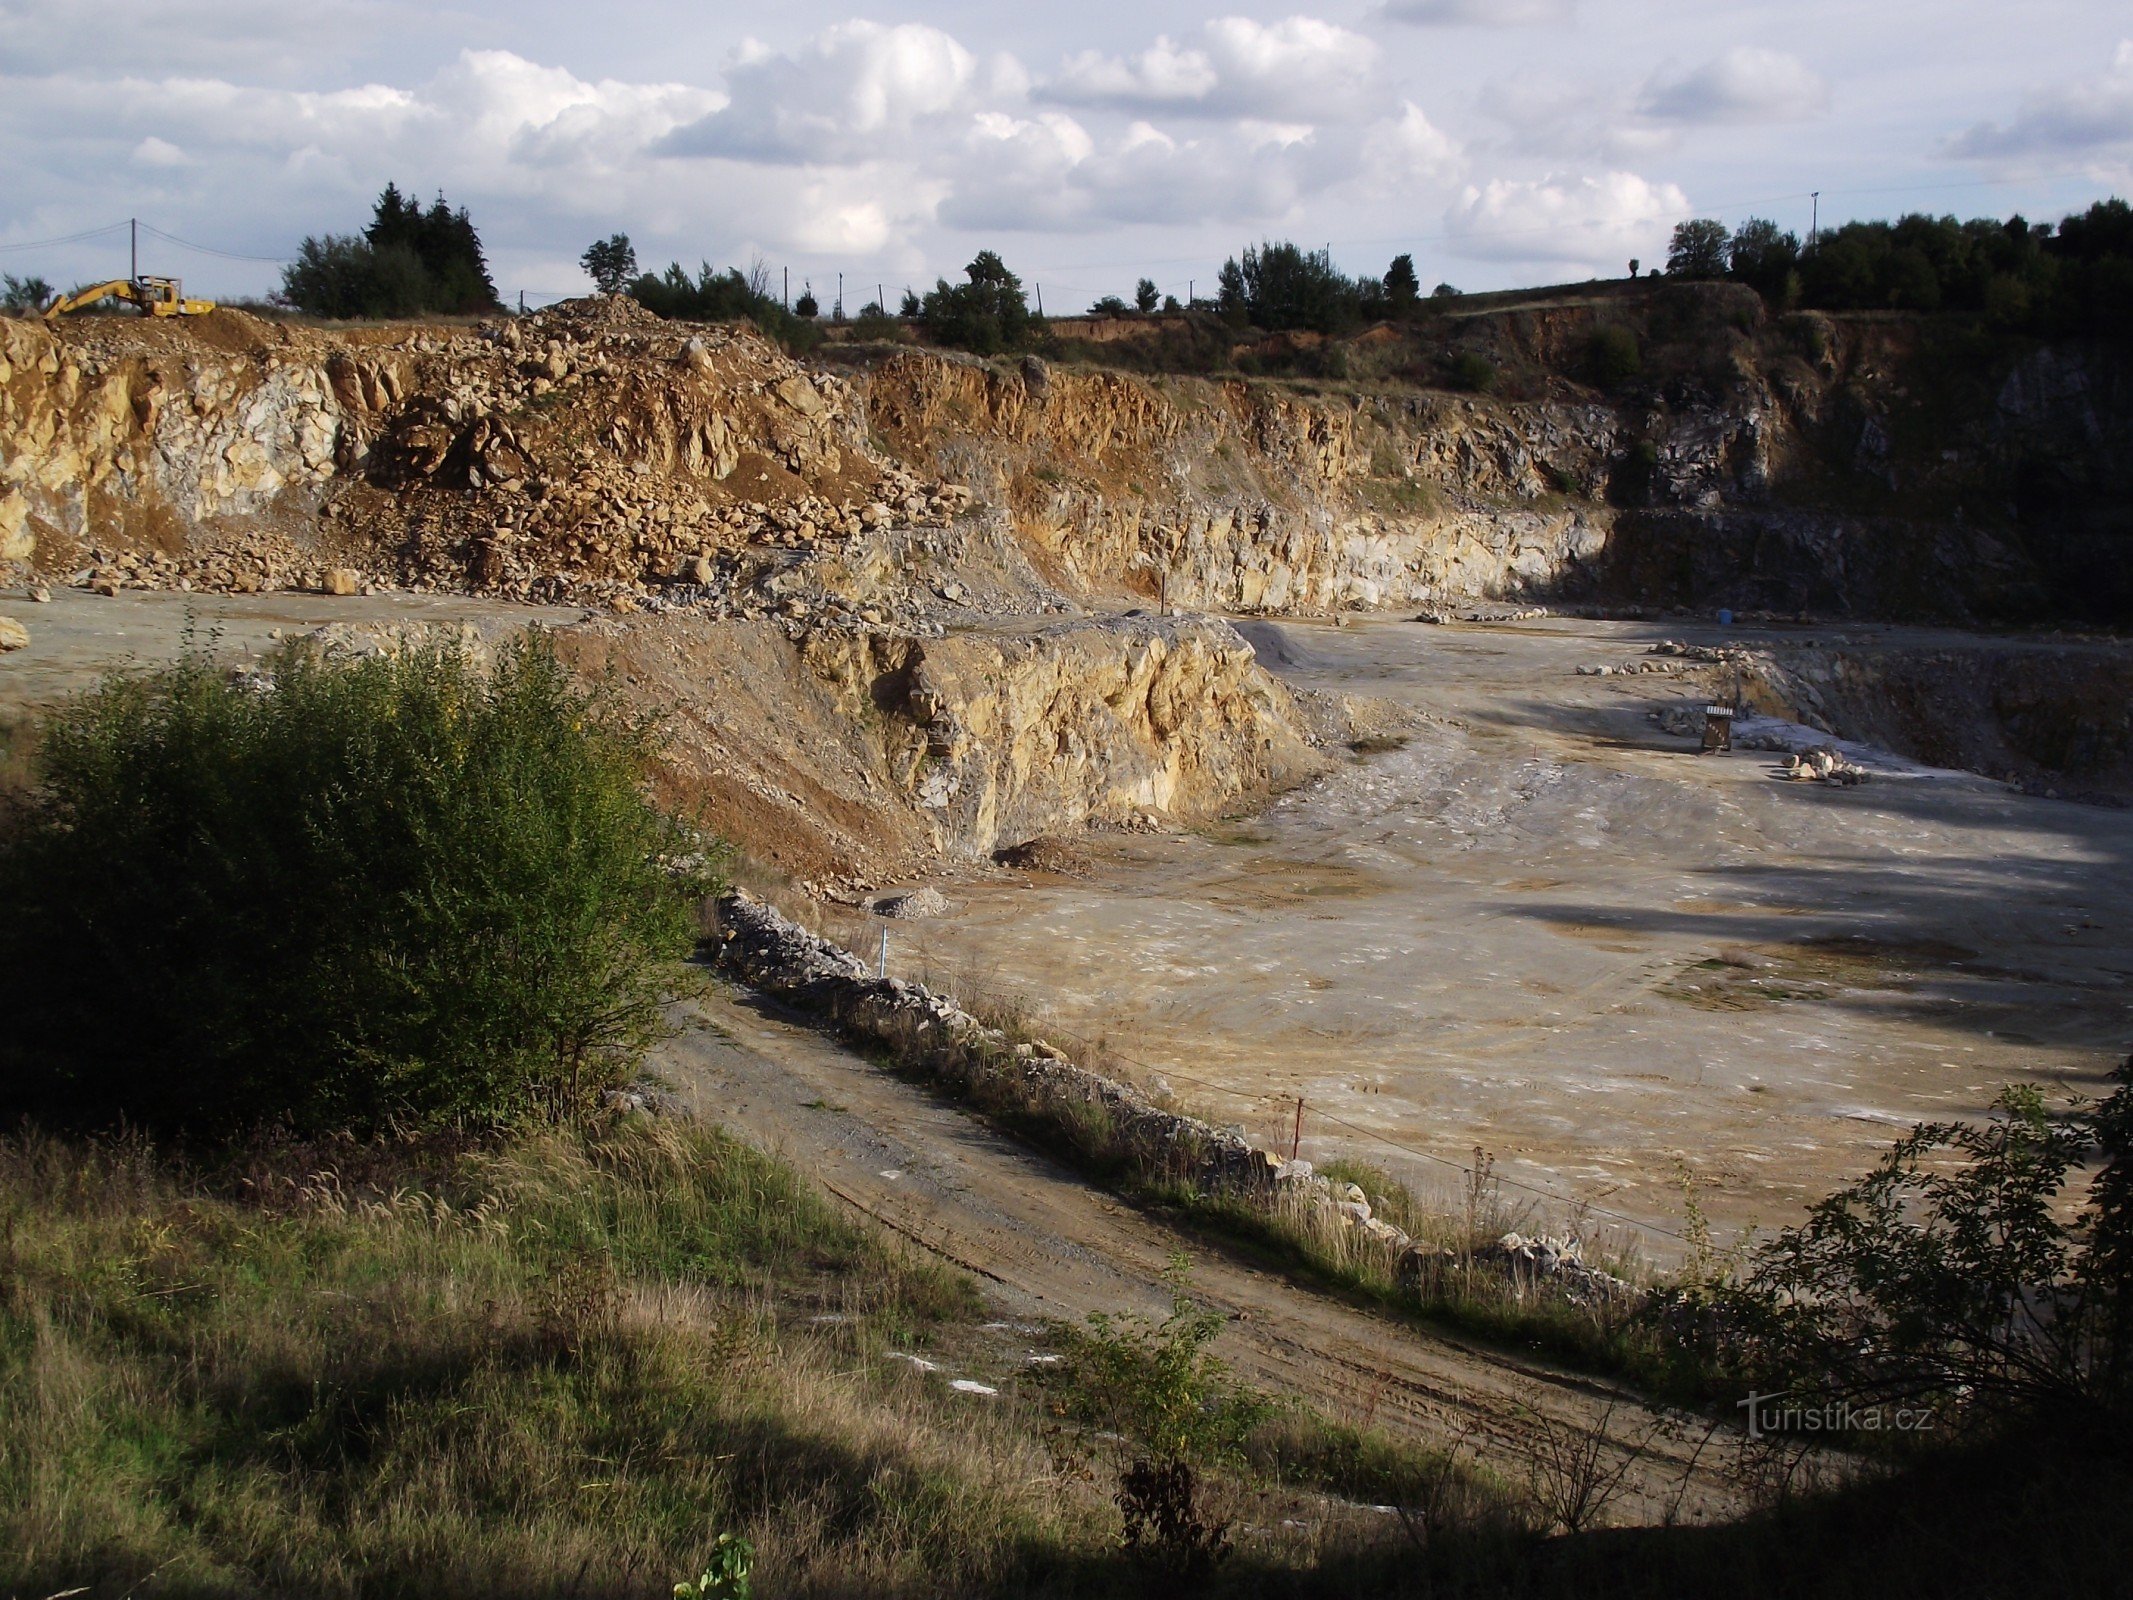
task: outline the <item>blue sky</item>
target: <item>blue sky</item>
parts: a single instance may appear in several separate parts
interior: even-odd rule
[[[503,291],[543,299],[585,288],[575,258],[591,239],[626,230],[646,263],[768,264],[830,299],[842,271],[848,306],[956,271],[979,247],[997,248],[1057,313],[1146,276],[1181,295],[1242,244],[1270,236],[1330,247],[1344,270],[1374,272],[1405,249],[1424,278],[1472,289],[1624,271],[1631,255],[1653,263],[1682,215],[1770,216],[1805,233],[1814,189],[1825,222],[1913,209],[2048,217],[2133,185],[2133,12],[2091,0],[1690,3],[1686,0],[1397,0],[1311,6],[882,4],[466,4],[431,10],[391,0],[0,1],[0,270],[68,283],[125,269],[124,231],[41,245],[133,216],[218,256],[152,236],[143,263],[214,295],[265,291],[301,236],[357,228],[386,180],[470,206]]]

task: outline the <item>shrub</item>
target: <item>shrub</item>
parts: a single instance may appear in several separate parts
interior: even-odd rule
[[[11,274],[0,276],[0,311],[15,312],[36,312],[53,298],[54,290],[48,281],[37,275],[19,278]]]
[[[1470,392],[1485,393],[1494,387],[1498,376],[1496,367],[1485,356],[1473,351],[1463,351],[1454,357],[1450,364],[1447,375],[1450,385],[1454,388]]]
[[[2011,1409],[2079,1419],[2105,1432],[2133,1415],[2133,1091],[2133,1059],[2119,1068],[2117,1093],[2075,1115],[2054,1120],[2033,1088],[2005,1090],[1986,1124],[1927,1124],[1897,1142],[1870,1174],[1815,1206],[1806,1221],[1763,1246],[1742,1282],[1718,1286],[1700,1307],[1685,1303],[1674,1312],[1754,1384],[1859,1406],[1923,1405],[1952,1416],[1990,1417]],[[2099,1162],[2082,1208],[2069,1208],[2065,1191],[2089,1162]]]
[[[1641,351],[1634,331],[1620,323],[1606,323],[1594,329],[1587,346],[1586,365],[1592,382],[1599,387],[1611,389],[1637,376],[1642,370]]]
[[[749,321],[792,354],[803,354],[820,343],[823,335],[814,324],[789,310],[769,290],[768,267],[758,259],[745,276],[738,268],[717,272],[705,261],[694,278],[676,261],[661,274],[642,274],[627,291],[641,305],[662,318],[701,321]]]
[[[1194,1303],[1189,1295],[1186,1261],[1179,1255],[1166,1274],[1172,1290],[1172,1312],[1160,1321],[1134,1314],[1090,1316],[1088,1329],[1070,1334],[1069,1361],[1058,1379],[1062,1413],[1122,1445],[1117,1496],[1124,1546],[1184,1576],[1201,1576],[1227,1554],[1229,1524],[1210,1513],[1202,1496],[1208,1471],[1242,1466],[1252,1434],[1274,1413],[1271,1401],[1233,1383],[1228,1366],[1206,1348],[1224,1327],[1224,1315]]]
[[[680,830],[649,807],[638,787],[650,732],[576,684],[542,641],[506,647],[486,673],[464,652],[440,647],[345,664],[293,646],[271,661],[271,690],[237,685],[196,652],[161,670],[119,673],[41,728],[38,786],[0,851],[0,890],[11,910],[0,936],[0,999],[11,1022],[0,1047],[0,1106],[75,1122],[130,1121],[206,1134],[278,1119],[307,1130],[510,1120],[537,1108],[570,1111],[616,1079],[657,1031],[663,963],[689,949],[693,922],[686,888],[661,863],[684,848]]]
[[[1387,285],[1376,279],[1351,280],[1335,269],[1326,251],[1307,251],[1289,241],[1265,243],[1226,260],[1218,275],[1218,306],[1227,320],[1238,326],[1249,325],[1272,331],[1300,329],[1337,333],[1384,312],[1387,301]]]
[[[955,286],[941,279],[922,302],[921,315],[929,337],[941,344],[986,356],[1020,349],[1043,332],[1036,319],[1031,318],[1020,280],[993,251],[981,251],[966,269],[967,283]]]

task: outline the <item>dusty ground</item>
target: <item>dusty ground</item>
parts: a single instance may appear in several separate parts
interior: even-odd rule
[[[1462,1447],[1514,1481],[1525,1471],[1537,1428],[1598,1430],[1612,1459],[1632,1453],[1610,1521],[1717,1520],[1744,1510],[1743,1487],[1730,1475],[1731,1444],[1700,1419],[1655,1410],[1607,1384],[1411,1329],[1304,1289],[1220,1250],[1191,1242],[929,1093],[836,1046],[803,1022],[744,998],[714,993],[676,1016],[683,1029],[648,1065],[689,1104],[816,1175],[830,1190],[925,1248],[978,1273],[1004,1316],[1080,1322],[1091,1312],[1167,1312],[1166,1268],[1180,1250],[1189,1258],[1193,1294],[1232,1319],[1219,1348],[1247,1380],[1342,1419]]]
[[[1636,1219],[1653,1255],[1680,1251],[1683,1169],[1720,1232],[1789,1221],[1918,1119],[1979,1116],[2004,1082],[2089,1093],[2133,1041],[2133,813],[2029,797],[1971,775],[1916,771],[1847,791],[1775,781],[1773,755],[1700,758],[1647,719],[1654,705],[1704,696],[1664,677],[1575,677],[1577,665],[1634,661],[1667,627],[1554,619],[1503,626],[1244,624],[1266,662],[1295,688],[1385,697],[1425,716],[1402,747],[1369,753],[1248,820],[1186,834],[1108,840],[1084,874],[973,875],[946,885],[955,915],[894,930],[890,970],[1022,998],[1059,1033],[1101,1040],[1201,1111],[1285,1143],[1301,1095],[1305,1156],[1361,1155],[1442,1193],[1482,1145],[1505,1177],[1564,1199],[1529,1198],[1552,1225],[1578,1200]],[[1949,634],[1851,627],[1860,648],[1912,649],[1950,642]],[[1786,638],[1708,630],[1702,642]]]

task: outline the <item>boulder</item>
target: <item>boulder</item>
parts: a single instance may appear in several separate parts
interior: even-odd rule
[[[360,574],[354,569],[343,567],[328,568],[322,575],[320,582],[321,593],[333,596],[353,596],[360,593],[362,585]]]
[[[26,648],[30,642],[30,633],[22,623],[11,617],[0,616],[0,654]]]

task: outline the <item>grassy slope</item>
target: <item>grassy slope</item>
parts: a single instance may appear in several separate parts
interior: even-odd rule
[[[95,1595],[667,1595],[724,1531],[756,1543],[758,1594],[1138,1593],[1146,1576],[1117,1553],[1111,1450],[1056,1426],[1056,1392],[1020,1376],[1028,1336],[992,1323],[970,1283],[842,1215],[791,1170],[714,1132],[635,1120],[601,1134],[548,1134],[503,1147],[395,1143],[270,1146],[186,1167],[137,1144],[72,1144],[28,1132],[0,1142],[0,1595],[41,1597],[86,1584]],[[1464,1520],[1520,1527],[1516,1498],[1474,1470],[1290,1412],[1260,1430],[1247,1467],[1216,1484],[1215,1504],[1240,1525],[1229,1585],[1305,1582],[1329,1551],[1381,1563],[1407,1547],[1397,1519],[1366,1508],[1451,1478]],[[952,1392],[950,1372],[993,1383],[997,1398]],[[890,1354],[922,1351],[942,1364],[932,1376]]]

